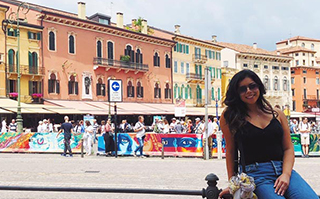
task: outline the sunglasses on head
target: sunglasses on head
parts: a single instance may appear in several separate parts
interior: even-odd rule
[[[248,88],[250,88],[248,89],[252,91],[258,89],[259,85],[258,87],[258,84],[254,83],[251,83],[247,86],[243,86],[239,87],[238,91],[239,91],[240,94],[246,93]]]

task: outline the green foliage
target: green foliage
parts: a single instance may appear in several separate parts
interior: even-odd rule
[[[130,56],[128,55],[121,55],[120,58],[121,62],[122,61],[130,62]]]

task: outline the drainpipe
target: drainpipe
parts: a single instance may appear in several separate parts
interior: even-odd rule
[[[44,75],[45,75],[44,64],[44,57],[43,50],[44,52],[43,47],[43,37],[44,39],[43,35],[43,31],[44,32],[42,28],[41,39],[41,53],[42,63],[42,67]],[[44,78],[46,77],[43,77],[42,80],[42,87],[41,87],[43,98],[44,96]],[[45,13],[45,15],[41,17],[41,25],[43,28],[43,22],[44,18],[46,15]]]
[[[5,47],[4,58],[5,56],[4,60],[5,64],[4,62],[5,70],[5,92],[7,97],[8,91],[7,93],[8,89],[8,85],[7,81],[8,83],[7,70],[7,55],[6,57],[7,53],[6,54],[7,50],[7,33],[5,28],[4,30],[3,24],[2,22],[2,29],[4,33],[5,37]],[[9,9],[7,9],[5,13],[5,19],[7,19],[7,13]]]
[[[173,86],[173,69],[174,65],[172,64],[174,64],[173,55],[173,50],[172,50],[174,47],[175,44],[176,46],[176,43],[174,39],[176,38],[174,37],[172,38],[174,42],[175,42],[173,46],[172,45],[171,48],[171,64],[170,62],[171,66],[171,100],[173,105],[174,101],[173,90],[174,89]]]

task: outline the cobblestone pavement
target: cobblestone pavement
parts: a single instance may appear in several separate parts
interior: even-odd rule
[[[0,173],[1,171],[0,185],[25,186],[47,186],[70,187],[134,188],[178,189],[187,190],[200,190],[206,187],[205,176],[210,173],[214,173],[218,175],[220,179],[218,185],[221,189],[227,185],[225,165],[225,160],[219,160],[215,159],[205,161],[198,158],[166,158],[163,160],[158,157],[144,158],[122,157],[116,158],[112,157],[92,156],[81,158],[79,154],[72,158],[68,157],[62,157],[58,154],[18,154],[0,153]],[[128,194],[79,193],[35,192],[26,192],[0,191],[0,198],[11,199],[11,198],[22,199],[28,199],[45,198],[52,199],[56,198],[67,199],[82,199],[86,198],[95,199],[109,198],[113,199],[118,198],[141,198],[145,199],[150,198],[202,198],[195,196],[186,197],[182,196],[158,195]],[[307,181],[315,190],[320,195],[320,184],[318,180],[320,176],[320,158],[314,158],[305,159],[296,158],[295,168]]]

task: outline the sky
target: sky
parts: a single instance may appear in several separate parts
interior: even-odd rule
[[[111,16],[111,21],[116,23],[116,12],[122,12],[124,17],[124,24],[130,24],[131,20],[141,17],[147,20],[149,25],[165,30],[174,31],[174,25],[179,24],[180,28],[181,34],[204,40],[211,40],[212,35],[217,35],[217,41],[251,45],[256,42],[259,48],[263,48],[267,50],[275,50],[275,44],[276,42],[296,36],[302,36],[320,39],[320,25],[317,21],[320,17],[320,13],[318,9],[320,6],[320,0],[213,0],[110,0],[82,0],[86,5],[86,15],[90,16],[98,12],[104,14]],[[77,2],[81,0],[26,0],[29,2],[73,13],[77,13]]]

